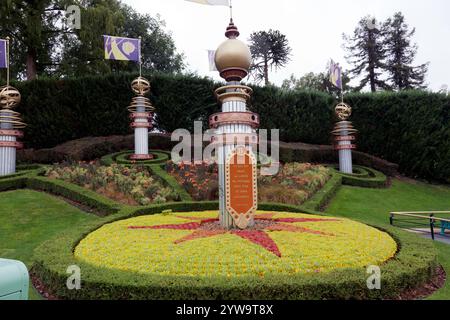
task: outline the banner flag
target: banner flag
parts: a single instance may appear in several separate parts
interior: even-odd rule
[[[130,61],[141,62],[141,40],[139,39],[128,38],[111,36],[104,35],[104,43],[105,59],[113,60]]]
[[[210,71],[218,71],[215,62],[215,55],[216,51],[214,50],[208,50],[208,54],[209,64]]]
[[[342,89],[342,68],[338,65],[340,64],[336,63],[332,60],[331,59],[330,66],[330,82],[335,86],[341,89]]]
[[[186,1],[193,2],[206,5],[217,5],[226,6],[230,6],[230,1],[228,0],[184,0]]]
[[[7,44],[7,40],[0,39],[0,68],[8,68],[8,61]]]

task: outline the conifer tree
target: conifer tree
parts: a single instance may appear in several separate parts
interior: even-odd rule
[[[349,36],[344,34],[343,36],[345,43],[344,48],[348,53],[346,57],[349,64],[353,66],[349,71],[349,76],[353,79],[357,78],[361,79],[359,85],[354,88],[358,91],[369,85],[371,91],[375,92],[380,89],[390,89],[387,83],[382,77],[382,73],[385,68],[386,50],[384,47],[384,32],[383,28],[378,26],[376,19],[369,17],[362,18],[354,31],[353,35]]]
[[[385,41],[385,47],[387,51],[387,55],[386,68],[389,74],[389,81],[391,86],[396,90],[419,89],[425,88],[425,77],[428,70],[428,63],[416,66],[412,66],[417,53],[418,48],[417,44],[412,44],[411,39],[415,33],[415,28],[411,29],[405,22],[405,18],[401,12],[397,12],[394,17],[387,20],[384,27],[386,31]]]

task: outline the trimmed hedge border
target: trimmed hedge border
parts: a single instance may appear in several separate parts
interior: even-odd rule
[[[353,167],[359,171],[359,173],[353,175],[349,174],[345,174],[338,171],[334,169],[338,174],[342,176],[342,184],[345,185],[358,187],[369,188],[384,188],[388,187],[389,183],[387,176],[380,172],[376,170],[370,168],[359,166],[355,166]]]
[[[65,198],[88,207],[96,211],[101,216],[113,214],[119,212],[121,206],[115,202],[94,192],[79,186],[64,181],[37,176],[26,178],[26,187],[30,189],[47,192],[54,195],[61,196]]]
[[[209,278],[202,278],[148,275],[98,268],[74,259],[72,250],[85,236],[108,223],[137,216],[160,213],[164,211],[179,212],[213,210],[218,210],[218,202],[184,202],[138,207],[122,206],[91,191],[72,184],[37,176],[39,170],[34,170],[20,177],[10,177],[0,180],[0,191],[27,188],[43,191],[62,196],[111,215],[103,218],[101,222],[93,222],[79,225],[55,238],[40,245],[35,251],[34,261],[32,272],[44,282],[49,290],[60,298],[73,299],[187,299],[264,299],[377,299],[394,297],[402,291],[422,285],[432,277],[436,266],[436,250],[430,242],[403,231],[388,226],[383,228],[394,237],[399,245],[399,251],[396,257],[385,263],[382,269],[383,286],[381,291],[368,290],[366,286],[367,275],[365,270],[350,269],[318,275],[272,276],[262,279],[258,277],[226,278],[219,277]],[[334,193],[343,181],[344,175],[334,173],[327,185],[302,207],[280,204],[261,203],[258,210],[297,212],[324,215],[314,209],[322,206]],[[83,270],[83,290],[68,290],[65,284],[67,278],[66,267],[77,263]],[[161,166],[154,165],[149,167],[165,172]]]
[[[174,190],[179,196],[182,201],[193,201],[191,195],[180,185],[176,179],[166,172],[164,168],[165,164],[170,158],[170,153],[165,151],[155,150],[150,150],[150,154],[151,153],[157,156],[157,158],[153,160],[139,162],[134,164],[130,161],[125,159],[126,156],[131,154],[134,152],[130,151],[120,152],[108,155],[101,158],[100,163],[103,165],[109,166],[115,163],[128,166],[135,165],[141,165],[146,167],[150,170],[152,174],[160,178],[163,182]]]
[[[331,179],[327,182],[323,188],[318,191],[309,199],[302,206],[313,211],[321,211],[328,204],[339,189],[343,182],[343,178],[339,174],[333,173]]]
[[[177,193],[180,197],[181,201],[193,201],[193,199],[190,194],[186,191],[184,187],[180,185],[176,179],[168,173],[166,171],[164,167],[164,165],[151,165],[153,166],[148,166],[149,170],[155,175],[161,179]]]
[[[323,274],[306,275],[272,276],[262,279],[258,277],[241,277],[237,278],[215,277],[199,277],[165,276],[135,273],[123,271],[99,268],[75,259],[73,255],[74,248],[85,236],[108,223],[141,215],[154,214],[167,210],[175,212],[211,210],[218,207],[218,202],[190,202],[152,206],[132,211],[125,209],[119,213],[106,218],[100,223],[86,223],[40,245],[35,251],[34,262],[32,272],[45,283],[50,292],[63,299],[230,299],[277,299],[281,300],[304,299],[378,299],[394,297],[404,290],[417,287],[425,283],[432,277],[437,264],[436,259],[437,255],[436,250],[430,242],[408,233],[389,227],[385,230],[393,236],[401,248],[397,255],[382,266],[382,290],[368,290],[366,284],[367,275],[364,269],[349,269]],[[66,270],[67,266],[77,264],[83,271],[82,290],[68,290],[66,286],[67,275]],[[285,211],[306,212],[301,207],[287,206],[279,204],[261,204],[261,209],[281,209]]]
[[[115,163],[123,165],[145,165],[143,166],[162,164],[170,159],[170,155],[168,152],[159,150],[151,150],[148,152],[156,156],[156,158],[151,160],[139,161],[134,163],[126,157],[134,153],[133,151],[126,151],[110,154],[105,156],[101,158],[100,163],[107,166],[111,165]]]

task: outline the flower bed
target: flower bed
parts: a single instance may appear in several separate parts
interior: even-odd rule
[[[306,163],[291,163],[281,166],[279,173],[275,176],[266,176],[258,175],[258,197],[260,202],[282,203],[296,205],[301,205],[325,185],[332,175],[330,169],[323,166]],[[210,164],[191,164],[193,165],[182,164],[178,165],[171,162],[166,163],[166,169],[189,193],[194,199],[198,201],[218,199],[218,169],[216,165]]]
[[[158,179],[151,175],[147,168],[138,166],[130,168],[122,165],[101,166],[95,163],[85,163],[73,164],[64,163],[52,166],[46,169],[45,176],[52,179],[59,179],[68,182],[73,183],[96,192],[123,204],[132,205],[145,205],[162,203],[179,200],[179,196],[174,192],[172,188],[166,186]]]
[[[98,267],[142,274],[188,276],[222,276],[226,277],[255,276],[263,278],[267,276],[324,273],[336,270],[362,268],[369,265],[381,265],[394,256],[397,250],[396,242],[387,234],[376,229],[350,220],[290,213],[258,212],[255,227],[248,230],[222,230],[217,223],[218,211],[208,211],[172,214],[162,214],[137,217],[108,224],[90,234],[78,244],[75,250],[75,259]]]

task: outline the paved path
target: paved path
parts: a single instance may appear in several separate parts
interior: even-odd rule
[[[404,230],[412,232],[418,234],[423,237],[429,239],[431,239],[431,234],[429,229],[413,228],[415,229],[404,229]],[[440,228],[438,228],[434,231],[436,231],[435,236],[435,241],[437,241],[450,245],[450,234],[446,233],[448,234],[446,236],[442,236],[440,233]]]

